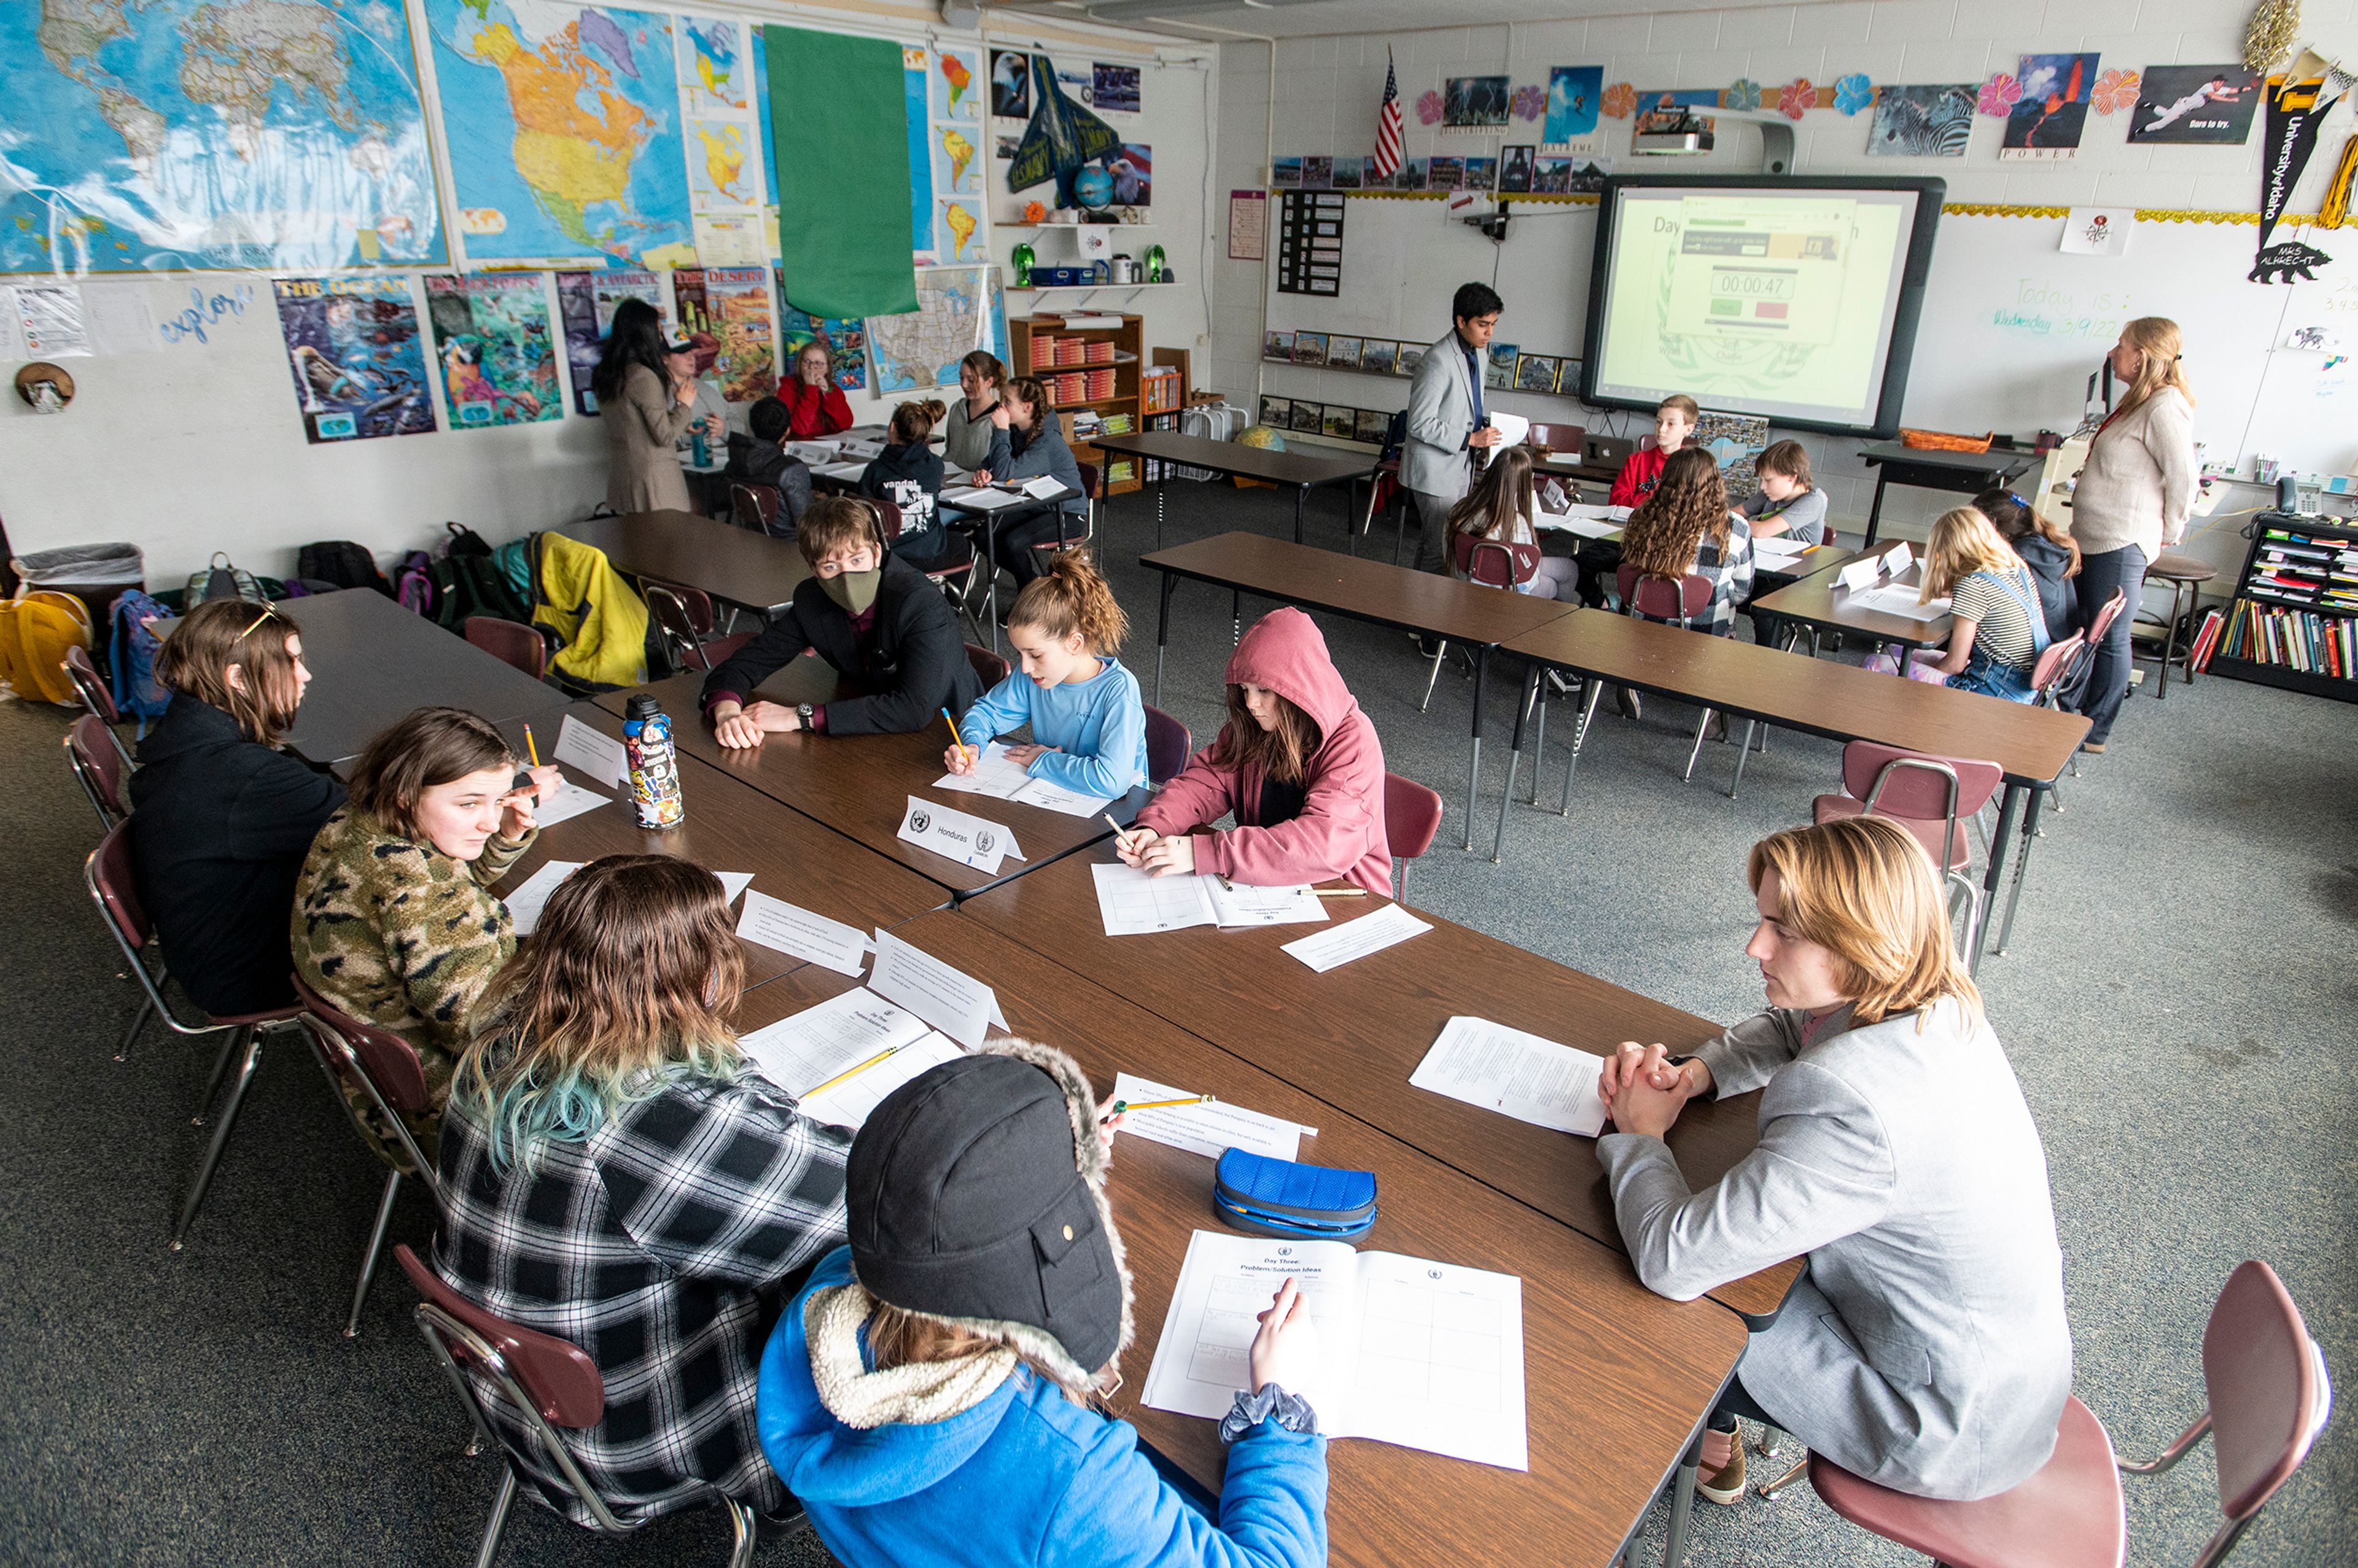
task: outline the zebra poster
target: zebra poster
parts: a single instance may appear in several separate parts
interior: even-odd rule
[[[1975,111],[1975,88],[1969,84],[1881,86],[1875,101],[1867,152],[1875,156],[1936,157],[1962,157],[1965,153]]]

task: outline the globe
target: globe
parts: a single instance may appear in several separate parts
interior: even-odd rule
[[[1238,444],[1262,449],[1281,452],[1287,449],[1284,438],[1277,430],[1268,426],[1256,424],[1242,431],[1236,438]]]
[[[1114,185],[1111,174],[1101,167],[1088,166],[1076,172],[1073,179],[1074,198],[1078,204],[1091,211],[1102,211],[1112,202]]]

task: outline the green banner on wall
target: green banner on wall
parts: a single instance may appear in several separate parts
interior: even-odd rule
[[[771,25],[762,28],[767,57],[774,168],[779,196],[782,277],[789,304],[814,316],[860,318],[909,312],[917,307],[913,261],[912,201],[901,45],[889,41]]]

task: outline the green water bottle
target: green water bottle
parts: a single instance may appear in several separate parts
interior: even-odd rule
[[[1145,281],[1152,283],[1164,282],[1165,260],[1163,248],[1158,243],[1150,244],[1145,254],[1144,263]]]
[[[1033,247],[1027,242],[1016,243],[1011,254],[1011,260],[1014,275],[1014,287],[1022,288],[1030,287],[1030,275],[1034,260]]]

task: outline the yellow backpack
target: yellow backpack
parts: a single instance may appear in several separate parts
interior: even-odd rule
[[[63,666],[68,649],[78,646],[87,652],[92,645],[92,626],[87,609],[76,596],[54,590],[20,590],[14,599],[0,603],[0,683],[21,697],[70,705],[77,699],[74,688]]]

